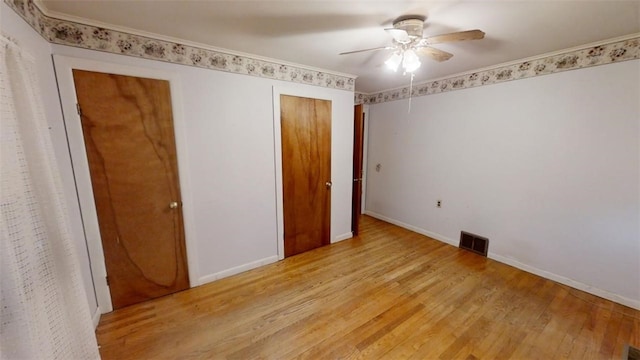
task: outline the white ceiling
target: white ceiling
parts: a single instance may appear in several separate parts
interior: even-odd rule
[[[388,45],[392,40],[383,29],[391,26],[392,21],[402,15],[414,14],[426,16],[425,35],[434,35],[462,30],[481,29],[487,34],[483,40],[433,45],[454,54],[453,58],[441,64],[425,57],[414,81],[419,82],[616,37],[640,32],[640,1],[567,1],[560,0],[550,1],[399,1],[310,0],[250,1],[121,1],[84,0],[80,1],[42,1],[52,16],[63,14],[209,45],[339,72],[357,75],[356,90],[367,93],[408,85],[409,79],[400,72],[393,73],[381,65],[389,55],[386,51],[339,56],[341,52]]]

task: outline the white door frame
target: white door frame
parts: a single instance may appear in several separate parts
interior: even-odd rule
[[[92,275],[98,306],[98,312],[105,313],[113,310],[109,287],[106,280],[106,268],[91,180],[80,118],[76,109],[77,100],[72,71],[74,69],[156,79],[169,81],[170,85],[174,127],[180,184],[180,190],[183,203],[183,216],[187,262],[191,287],[196,286],[198,277],[196,259],[197,250],[193,235],[193,206],[187,167],[188,161],[186,150],[186,126],[183,114],[180,80],[177,73],[152,69],[57,55],[53,55],[68,144],[72,162],[79,204],[84,228]]]

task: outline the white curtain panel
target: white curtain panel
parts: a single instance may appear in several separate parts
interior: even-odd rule
[[[96,359],[100,357],[73,243],[69,234],[58,169],[53,154],[53,149],[37,83],[34,62],[30,55],[24,53],[15,43],[0,34],[0,185],[1,231],[0,260],[0,359]]]

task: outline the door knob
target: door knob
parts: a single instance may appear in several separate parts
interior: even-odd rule
[[[328,190],[329,189],[332,187],[332,182],[328,181],[325,183],[325,184]]]
[[[170,202],[169,204],[169,208],[174,209],[178,208],[178,202]]]

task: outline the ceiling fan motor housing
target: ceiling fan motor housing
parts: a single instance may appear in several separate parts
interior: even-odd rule
[[[417,18],[409,18],[411,19],[406,19],[398,21],[393,23],[393,27],[397,29],[405,30],[410,37],[422,38],[423,32],[424,20]]]

